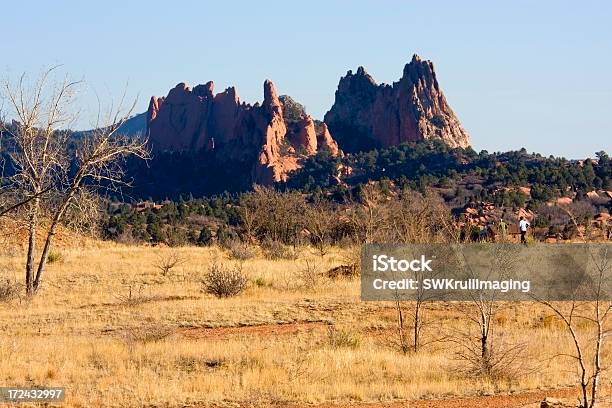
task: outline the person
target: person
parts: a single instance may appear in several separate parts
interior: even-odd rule
[[[527,244],[526,237],[527,230],[530,226],[530,224],[522,215],[519,219],[519,230],[522,244]]]
[[[503,217],[500,219],[499,226],[498,224],[499,231],[502,237],[502,238],[506,238],[507,230],[507,225]]]

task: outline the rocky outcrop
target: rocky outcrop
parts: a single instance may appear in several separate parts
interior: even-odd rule
[[[326,124],[322,122],[321,128],[321,132],[317,136],[317,142],[321,149],[325,149],[329,151],[333,156],[339,155],[339,148],[337,143],[332,137]]]
[[[209,114],[211,102],[207,95],[200,96],[189,88],[185,83],[179,83],[175,88],[171,89],[166,97],[152,97],[149,105],[147,125],[149,134],[155,137],[155,148],[162,150],[183,150],[191,148],[200,140],[205,138],[206,127],[201,126],[203,121]],[[172,135],[172,137],[159,137],[162,135]],[[212,83],[209,83],[211,88],[212,91]],[[197,90],[202,91],[203,87]]]
[[[297,168],[295,160],[290,160],[281,154],[281,146],[287,132],[287,128],[283,116],[282,104],[279,99],[274,86],[271,81],[266,80],[264,84],[264,100],[259,112],[254,112],[254,116],[263,113],[263,118],[255,117],[255,123],[260,123],[261,129],[255,129],[255,131],[263,131],[264,138],[262,147],[254,169],[253,182],[260,184],[271,184],[278,181],[284,180],[285,176],[288,172]],[[250,129],[247,127],[237,129],[237,132],[241,134],[248,133]]]
[[[402,78],[391,85],[383,84],[377,85],[373,78],[361,66],[354,75],[351,70],[341,79],[336,92],[334,105],[325,116],[325,122],[343,150],[352,151],[366,150],[373,148],[394,146],[404,142],[433,139],[439,139],[453,147],[469,147],[469,137],[452,110],[439,86],[433,65],[430,61],[423,61],[416,54],[410,63],[405,66]]]
[[[266,80],[264,84],[264,99],[262,104],[249,105],[241,103],[236,91],[233,87],[214,95],[214,84],[211,82],[191,88],[182,82],[173,88],[166,97],[152,97],[147,114],[147,132],[154,151],[201,151],[214,152],[214,159],[231,166],[233,162],[250,163],[251,169],[250,177],[252,182],[260,184],[269,184],[285,180],[288,173],[299,168],[303,158],[317,153],[319,143],[333,154],[339,154],[337,145],[326,128],[317,136],[314,121],[304,112],[298,112],[298,117],[291,119],[285,117],[282,103],[271,80]],[[301,106],[287,97],[294,105]]]
[[[325,150],[334,155],[342,154],[341,150],[354,151],[393,146],[406,142],[428,139],[440,139],[451,146],[469,147],[469,138],[453,112],[439,86],[432,63],[414,56],[411,62],[405,66],[402,78],[392,85],[377,85],[373,78],[361,66],[354,75],[350,70],[340,81],[333,106],[325,116],[325,123],[317,122],[307,114],[303,106],[287,96],[279,96],[270,80],[264,82],[264,98],[261,104],[250,105],[241,102],[235,88],[231,87],[215,95],[213,81],[191,88],[183,82],[171,89],[166,97],[152,97],[147,114],[147,132],[154,151],[206,152],[206,164],[210,159],[227,167],[240,162],[239,169],[250,168],[249,181],[261,184],[268,184],[285,180],[289,172],[299,168],[304,158]]]
[[[314,121],[310,116],[306,116],[300,120],[298,126],[298,130],[297,134],[295,138],[295,143],[301,147],[307,155],[311,155],[317,153],[317,138]]]

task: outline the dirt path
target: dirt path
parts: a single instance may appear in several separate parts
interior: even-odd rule
[[[541,391],[535,391],[509,395],[503,395],[480,397],[471,397],[443,400],[426,400],[399,402],[383,403],[367,403],[323,404],[314,406],[313,408],[539,408],[542,400],[547,397],[558,398],[568,405],[563,405],[559,407],[573,407],[577,406],[578,388],[571,388],[569,389],[564,389]],[[607,397],[602,400],[598,406],[602,408],[612,408],[612,399]]]

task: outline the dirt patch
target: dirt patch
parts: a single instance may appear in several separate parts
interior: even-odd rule
[[[527,392],[508,395],[503,395],[476,397],[470,397],[442,400],[420,400],[400,402],[382,403],[357,403],[335,404],[323,404],[314,406],[314,408],[539,408],[542,400],[547,397],[562,398],[566,401],[575,401],[576,403],[580,391],[576,388]],[[608,396],[601,398],[599,407],[612,407],[612,399]]]
[[[205,328],[189,327],[182,327],[177,330],[178,333],[188,338],[201,339],[227,339],[232,337],[247,336],[266,336],[289,335],[312,330],[322,329],[327,327],[329,323],[323,322],[294,322],[292,323],[266,324],[246,326],[224,327]]]

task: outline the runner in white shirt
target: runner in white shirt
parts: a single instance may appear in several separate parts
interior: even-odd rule
[[[521,239],[521,243],[526,244],[527,244],[526,238],[525,238],[527,230],[530,226],[529,222],[525,220],[523,216],[521,216],[519,220],[519,228]]]

